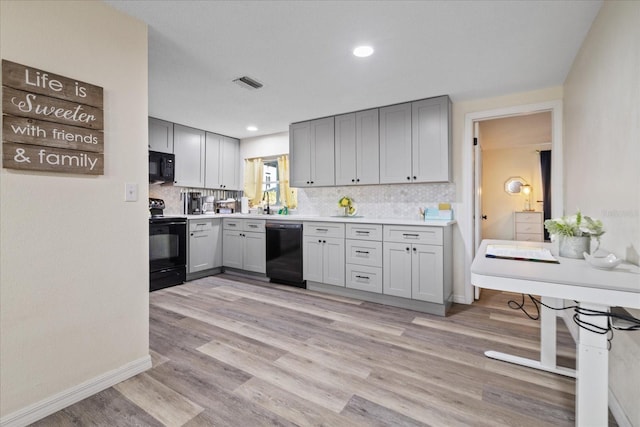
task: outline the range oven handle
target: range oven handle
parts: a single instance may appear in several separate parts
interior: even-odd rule
[[[186,225],[186,222],[163,222],[161,223],[151,223],[151,225]]]

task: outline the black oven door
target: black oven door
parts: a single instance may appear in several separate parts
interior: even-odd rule
[[[150,273],[150,290],[155,290],[185,282],[186,277],[186,218],[153,218],[150,220],[149,245]]]

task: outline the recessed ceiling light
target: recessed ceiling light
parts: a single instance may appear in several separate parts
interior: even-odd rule
[[[251,125],[249,126],[247,126],[246,130],[249,131],[256,131],[259,129],[255,126]]]
[[[353,54],[358,57],[367,57],[373,54],[374,50],[371,46],[358,46],[353,50]]]

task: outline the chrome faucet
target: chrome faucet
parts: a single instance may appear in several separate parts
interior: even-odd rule
[[[264,190],[263,197],[262,201],[265,201],[265,198],[267,202],[267,206],[265,210],[263,211],[268,215],[270,215],[270,209],[268,192]]]

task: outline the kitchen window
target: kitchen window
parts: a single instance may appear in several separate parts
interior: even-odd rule
[[[297,208],[297,189],[293,189],[289,187],[289,162],[288,155],[283,155],[266,158],[245,159],[245,169],[244,192],[245,196],[249,198],[250,205],[253,207],[260,205],[266,206],[267,202],[272,206],[286,206],[289,208]]]

